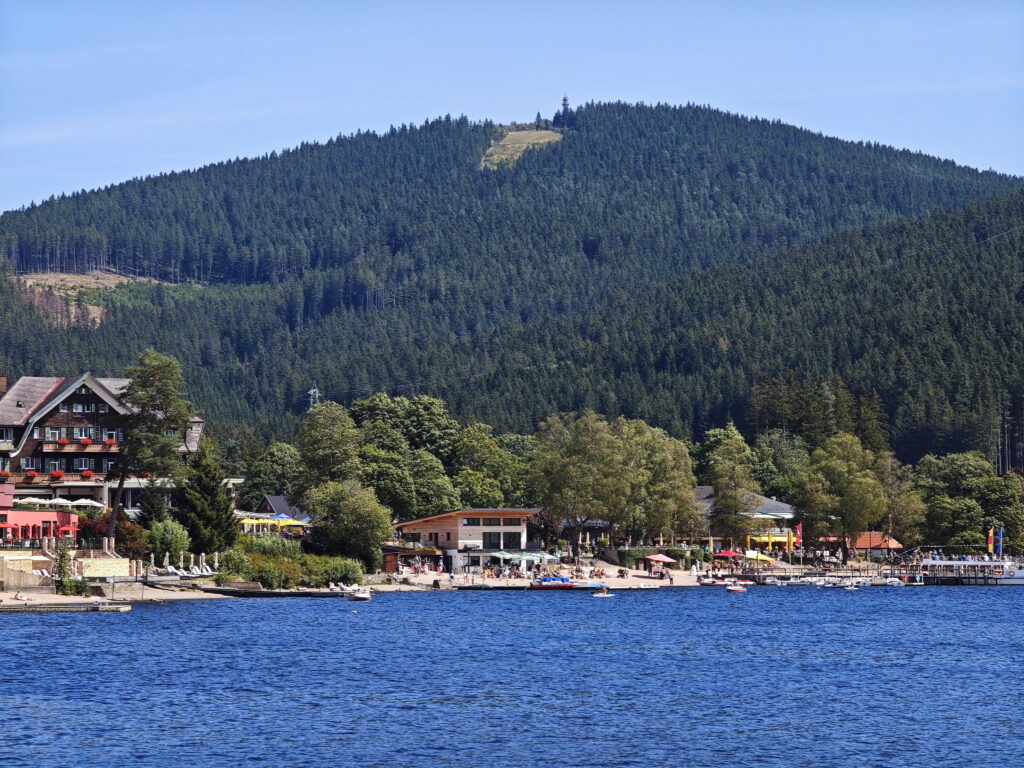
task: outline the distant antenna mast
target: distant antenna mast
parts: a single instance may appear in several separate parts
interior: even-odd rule
[[[308,391],[309,401],[309,409],[311,410],[321,402],[322,395],[320,391],[314,383],[313,388]]]

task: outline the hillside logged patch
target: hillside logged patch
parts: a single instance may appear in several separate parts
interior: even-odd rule
[[[503,164],[516,162],[527,149],[540,146],[559,141],[562,137],[561,133],[549,130],[525,130],[523,131],[511,131],[502,139],[489,148],[485,153],[482,161],[483,167],[493,170]]]

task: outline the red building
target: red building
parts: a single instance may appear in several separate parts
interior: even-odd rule
[[[77,536],[79,515],[72,511],[45,508],[31,509],[13,509],[14,485],[9,483],[0,484],[0,541],[9,542],[54,537]]]
[[[6,377],[0,377],[0,482],[13,483],[15,500],[28,497],[41,498],[88,499],[108,507],[118,478],[112,472],[120,455],[124,418],[131,410],[119,397],[130,380],[122,378],[99,378],[84,374],[77,377],[23,377],[8,388]],[[181,454],[197,450],[204,422],[198,418],[192,420],[182,436]],[[147,482],[144,478],[132,477],[126,482],[125,508],[133,507],[137,495]]]

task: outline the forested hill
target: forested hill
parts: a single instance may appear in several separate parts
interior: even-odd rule
[[[706,108],[596,104],[558,116],[566,132],[563,141],[526,153],[515,165],[482,171],[482,155],[503,130],[493,124],[446,118],[381,135],[363,133],[260,158],[221,163],[192,172],[174,173],[60,198],[0,217],[0,243],[19,271],[76,271],[112,267],[127,273],[170,281],[250,283],[301,276],[305,271],[342,269],[332,284],[350,304],[373,292],[383,306],[443,268],[456,282],[507,270],[534,278],[537,266],[554,263],[570,281],[669,277],[681,269],[744,257],[758,250],[895,215],[925,215],[1010,190],[1017,180],[906,151],[833,139],[776,122],[748,119]]]
[[[757,429],[749,397],[761,382],[760,427],[794,426],[801,409],[815,409],[827,423],[835,396],[834,377],[841,377],[855,394],[878,393],[891,423],[890,440],[902,458],[915,460],[925,453],[979,449],[994,456],[999,444],[1024,442],[1024,191],[924,220],[906,220],[837,234],[813,244],[784,250],[737,265],[721,266],[685,276],[579,318],[566,318],[454,348],[449,359],[432,352],[428,365],[473,370],[476,375],[464,381],[439,382],[437,395],[451,399],[458,410],[523,429],[552,409],[590,407],[601,412],[643,418],[681,434],[699,434],[731,417],[752,433]],[[816,392],[785,385],[785,381],[821,383]],[[1021,455],[1009,459],[1020,467]]]
[[[329,397],[345,403],[378,391],[446,396],[461,416],[479,415],[499,427],[525,429],[551,410],[588,406],[650,418],[682,435],[743,411],[747,389],[758,375],[782,373],[788,360],[798,379],[839,371],[858,387],[883,387],[895,416],[899,382],[932,387],[931,403],[953,391],[934,369],[916,368],[916,340],[897,326],[879,337],[878,354],[901,360],[900,379],[868,362],[856,367],[852,340],[837,330],[821,338],[801,327],[796,301],[853,301],[857,297],[819,294],[846,269],[845,233],[881,243],[901,227],[940,244],[962,233],[943,229],[943,212],[1020,188],[1021,180],[878,145],[844,142],[775,122],[752,120],[705,108],[601,104],[556,114],[562,138],[491,170],[481,159],[506,128],[447,118],[378,135],[362,134],[253,160],[240,160],[67,197],[0,216],[0,374],[118,374],[147,345],[182,359],[195,401],[209,418],[258,425],[265,434],[288,435],[314,382]],[[163,280],[79,297],[107,309],[101,326],[57,325],[30,304],[4,271],[115,269]],[[746,307],[782,329],[765,336],[738,313]],[[806,273],[799,270],[809,257],[831,253],[840,263]],[[999,357],[993,387],[1008,386],[1013,359]],[[889,316],[889,305],[857,304],[865,319]],[[826,304],[806,308],[823,323],[835,321]],[[949,312],[976,312],[946,293]],[[785,348],[786,335],[799,331],[803,351]],[[898,220],[895,231],[874,226]]]

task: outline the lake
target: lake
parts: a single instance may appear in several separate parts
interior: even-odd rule
[[[198,601],[136,606],[130,614],[0,615],[1,766],[381,766],[499,766],[1011,766],[1024,764],[1024,709],[1020,689],[1024,655],[1024,588],[924,588],[840,590],[760,587],[738,596],[715,587],[628,592],[601,601],[583,593],[397,593],[378,595],[369,605],[318,599]]]

